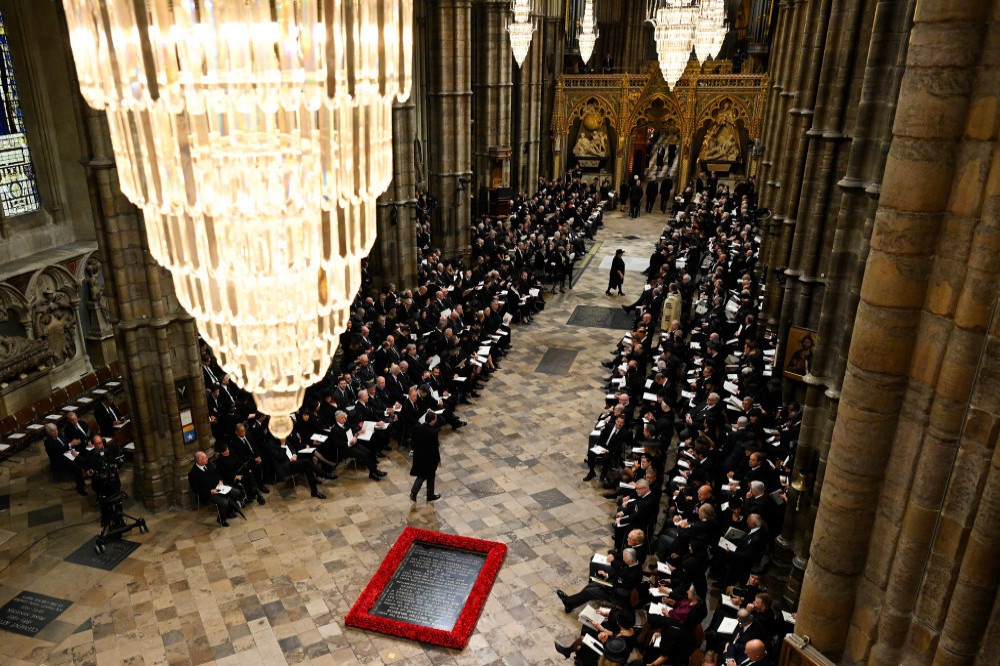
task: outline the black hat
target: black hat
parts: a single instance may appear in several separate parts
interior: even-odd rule
[[[620,248],[616,250],[616,255],[619,254],[623,254],[625,251],[622,249]]]
[[[608,662],[618,664],[626,664],[631,651],[630,647],[622,637],[613,637],[608,639],[604,646],[604,657]]]

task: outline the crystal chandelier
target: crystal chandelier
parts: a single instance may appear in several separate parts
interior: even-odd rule
[[[412,74],[412,0],[63,0],[82,94],[89,105],[106,111],[122,192],[143,211],[151,254],[171,272],[180,304],[196,318],[200,333],[217,353],[220,366],[255,396],[259,410],[272,415],[271,430],[279,438],[291,433],[289,414],[299,406],[306,387],[322,377],[348,322],[350,305],[360,286],[360,262],[375,242],[375,198],[388,187],[392,174],[391,108],[394,99],[408,98]]]
[[[671,89],[683,74],[693,48],[701,64],[709,57],[717,55],[727,34],[725,5],[724,0],[647,0],[647,20],[654,25],[654,36],[661,74]]]
[[[586,64],[591,57],[599,33],[596,29],[596,23],[594,15],[594,0],[585,0],[584,12],[578,36],[578,44],[582,60]]]
[[[531,0],[512,0],[513,18],[507,28],[509,34],[512,52],[518,66],[521,67],[530,47],[533,33],[535,28],[530,18]]]

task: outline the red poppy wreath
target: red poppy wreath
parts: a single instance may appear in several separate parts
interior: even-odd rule
[[[507,551],[505,544],[406,527],[345,619],[347,625],[455,649],[463,649],[469,639]]]

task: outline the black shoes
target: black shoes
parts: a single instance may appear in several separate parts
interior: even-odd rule
[[[217,518],[217,523],[222,527],[227,527],[230,525],[229,524],[225,518],[224,520],[221,516]]]
[[[554,646],[557,652],[563,656],[568,659],[572,656],[573,652],[569,647],[559,645],[559,642],[554,642]]]
[[[433,494],[426,497],[428,502],[434,501],[441,498],[441,494]]]
[[[609,499],[614,499],[617,497],[617,493],[613,492],[609,493],[607,493],[603,495],[604,498]]]
[[[561,590],[556,590],[556,594],[562,602],[566,613],[570,613],[573,609],[569,606],[568,599],[568,595]]]
[[[256,497],[256,501],[258,505],[264,505],[265,501],[262,495],[258,494]]]
[[[467,422],[461,421],[459,421],[453,424],[452,425],[452,431],[457,430],[467,425]]]
[[[631,314],[632,308],[628,306],[624,305],[621,306],[624,312],[628,314]]]
[[[605,294],[607,295],[605,296],[609,296],[611,295],[610,290],[606,290]]]
[[[326,496],[322,493],[317,490],[313,491],[312,490],[311,496],[318,499],[326,499]]]
[[[409,496],[411,500],[411,501],[415,502],[417,501],[417,497],[416,493],[411,493]]]
[[[600,364],[605,367],[610,369],[614,366],[614,362],[612,361],[604,361]]]
[[[583,479],[584,482],[589,481],[595,478],[596,478],[596,473],[592,470],[588,472],[588,473]]]
[[[370,472],[369,477],[372,480],[377,481],[381,481],[382,477],[382,475],[381,475],[376,472]]]
[[[270,490],[266,487],[267,486],[261,485],[260,489],[259,489],[261,493],[265,494],[269,494]]]

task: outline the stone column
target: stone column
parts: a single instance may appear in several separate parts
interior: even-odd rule
[[[120,191],[105,114],[86,108],[86,124],[89,154],[85,162],[94,202],[94,218],[99,257],[106,270],[105,276],[116,341],[128,395],[135,445],[134,494],[152,511],[163,511],[174,505],[189,505],[190,490],[186,478],[196,449],[210,448],[211,436],[204,386],[199,361],[197,328],[193,319],[177,303],[169,273],[157,265],[150,255],[142,216]],[[192,444],[183,441],[178,385],[185,384],[197,438]]]
[[[563,60],[556,55],[563,52],[565,37],[557,6],[555,11],[547,11],[542,24],[544,50],[540,48],[537,56],[540,60],[541,72],[538,77],[541,81],[541,115],[539,133],[540,171],[524,187],[527,193],[535,193],[538,174],[553,178],[560,173],[562,164],[562,154],[556,154],[557,138],[551,129],[551,123],[557,112],[555,106],[562,103],[558,81],[563,72]],[[563,142],[566,137],[559,137]],[[559,144],[561,150],[566,149]],[[545,137],[544,143],[540,138]]]
[[[912,580],[924,568],[919,546],[895,551],[897,524],[913,531],[915,544],[927,530],[928,512],[906,509],[907,488],[917,488],[923,498],[940,496],[940,484],[932,481],[939,470],[928,471],[928,487],[919,483],[921,447],[938,450],[934,465],[941,466],[941,453],[948,450],[956,412],[950,405],[961,402],[960,383],[967,381],[970,341],[965,334],[947,342],[950,314],[939,312],[955,305],[946,282],[954,278],[955,236],[962,238],[962,225],[941,224],[952,194],[953,184],[967,183],[969,166],[958,149],[966,124],[972,85],[971,66],[978,61],[988,9],[976,0],[955,1],[944,7],[925,0],[918,0],[894,129],[851,344],[802,594],[796,632],[810,637],[815,647],[837,658],[846,647],[845,663],[867,662],[871,645],[884,630],[891,645],[899,634],[879,607],[883,600],[902,611],[886,593],[893,561],[900,568],[892,577]],[[958,353],[954,366],[941,352],[942,347]],[[945,400],[935,406],[935,384]],[[975,194],[975,185],[960,198]],[[881,613],[888,624],[878,625]]]
[[[846,354],[855,317],[868,246],[877,193],[889,144],[874,141],[873,134],[891,127],[906,50],[906,31],[912,12],[912,0],[889,0],[864,9],[852,1],[834,9],[834,16],[843,15],[843,24],[850,27],[851,38],[830,44],[838,62],[836,87],[829,90],[830,99],[838,99],[836,112],[826,112],[821,140],[829,144],[847,143],[838,153],[836,171],[827,175],[835,178],[843,174],[829,203],[820,202],[813,206],[812,217],[836,216],[829,228],[833,233],[822,239],[823,267],[814,272],[825,284],[819,310],[819,338],[822,342],[815,356],[805,399],[795,474],[805,471],[814,472],[817,480],[811,495],[817,497],[821,490],[846,362]],[[807,561],[816,507],[809,494],[791,506],[780,543],[793,546],[794,556],[784,600],[794,607]],[[831,120],[843,115],[845,124],[842,133]],[[798,309],[813,307],[814,300],[796,303]],[[870,33],[870,42],[860,43],[858,36]],[[842,80],[853,69],[853,76]]]
[[[473,67],[474,135],[473,149],[474,173],[473,194],[478,197],[491,187],[509,187],[511,180],[511,118],[512,66],[516,66],[513,60],[507,28],[510,4],[507,0],[482,0],[473,6],[473,43],[477,45],[472,54]],[[540,49],[538,32],[533,37],[528,57]],[[493,172],[494,161],[499,161],[500,178],[494,183]],[[479,211],[486,210],[485,202],[478,202]],[[525,59],[524,67],[530,67],[530,59]]]
[[[523,65],[514,71],[513,106],[513,123],[511,133],[511,183],[515,196],[519,191],[528,194],[534,193],[539,173],[542,130],[549,127],[551,119],[551,97],[549,97],[549,111],[545,111],[543,100],[547,87],[543,85],[543,58],[558,45],[553,45],[549,22],[543,14],[534,20],[539,27],[535,34],[532,46]],[[554,80],[550,85],[554,91]]]
[[[432,218],[432,240],[449,257],[467,251],[470,243],[470,185],[461,188],[460,180],[471,180],[472,175],[470,123],[472,116],[471,53],[474,46],[471,40],[471,0],[431,0],[428,15],[427,47],[430,51],[428,73],[429,118],[428,156],[429,172],[428,190],[440,203]]]
[[[388,188],[378,199],[378,237],[371,256],[370,269],[374,286],[378,288],[388,284],[407,285],[415,284],[417,267],[416,231],[413,211],[416,183],[414,155],[415,115],[414,91],[406,102],[394,104],[392,115],[393,143],[393,179]]]

